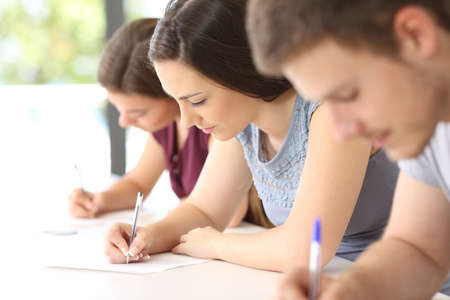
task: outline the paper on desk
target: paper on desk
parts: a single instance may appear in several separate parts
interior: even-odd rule
[[[45,253],[43,253],[43,264],[50,267],[55,267],[81,269],[140,274],[147,274],[184,266],[205,262],[206,260],[194,258],[187,256],[167,253],[152,255],[148,262],[125,264],[110,264],[107,260],[104,254],[104,245],[103,236],[108,227],[97,227],[93,228],[87,228],[80,230],[75,235],[61,236],[42,235],[42,241],[45,246]]]

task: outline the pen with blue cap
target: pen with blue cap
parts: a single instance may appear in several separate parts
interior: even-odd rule
[[[320,218],[315,218],[314,222],[311,239],[310,254],[310,261],[309,266],[310,276],[309,299],[312,300],[316,300],[319,288],[319,283],[321,264],[321,223]]]

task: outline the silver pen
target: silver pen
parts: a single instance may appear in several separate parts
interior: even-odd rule
[[[74,168],[77,173],[79,182],[79,188],[84,191],[83,188],[83,184],[81,172],[77,164],[74,164]]]
[[[136,228],[138,217],[140,211],[142,206],[143,194],[142,192],[138,192],[135,208],[132,226],[131,232],[130,236],[129,247],[131,246],[136,232]],[[129,250],[126,257],[126,262],[128,265],[129,261]]]

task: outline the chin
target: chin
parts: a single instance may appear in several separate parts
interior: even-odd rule
[[[385,148],[387,155],[391,161],[396,161],[404,159],[412,159],[418,157],[424,150],[427,144],[428,143],[414,143],[416,144],[410,143],[404,143],[398,146],[386,146]]]
[[[234,135],[224,134],[218,133],[215,131],[214,130],[211,134],[215,140],[224,141],[230,140],[230,139],[234,138]]]

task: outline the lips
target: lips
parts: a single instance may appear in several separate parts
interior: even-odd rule
[[[201,128],[201,129],[205,134],[209,134],[213,131],[215,127],[211,127],[209,128]]]
[[[390,132],[388,132],[378,135],[372,137],[372,143],[375,147],[380,148],[382,148],[386,143],[390,135]]]

